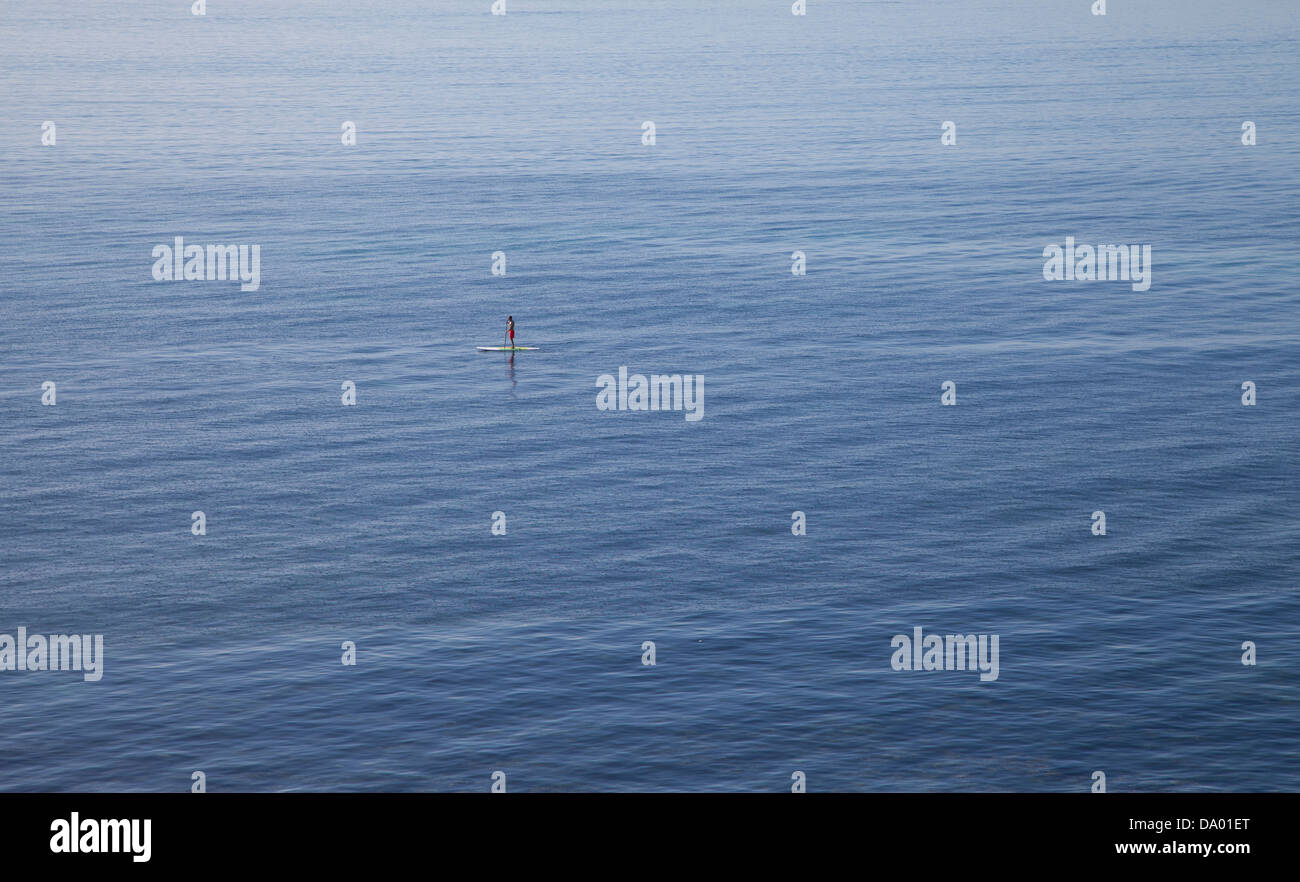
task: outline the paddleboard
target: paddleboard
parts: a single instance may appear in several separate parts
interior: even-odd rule
[[[539,349],[539,347],[520,347],[498,346],[480,346],[476,348],[479,351],[534,351]]]

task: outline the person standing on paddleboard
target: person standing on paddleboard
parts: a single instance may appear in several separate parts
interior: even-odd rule
[[[515,329],[513,317],[508,315],[507,333],[510,347],[514,347]]]

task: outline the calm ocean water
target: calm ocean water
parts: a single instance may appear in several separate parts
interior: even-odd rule
[[[1094,17],[1087,2],[810,2],[803,18],[786,1],[510,0],[506,17],[489,15],[490,0],[335,2],[213,0],[200,18],[183,2],[19,2],[0,6],[0,632],[104,634],[105,676],[0,670],[0,790],[185,790],[200,769],[212,790],[486,790],[501,769],[511,790],[786,790],[799,769],[811,790],[1086,791],[1097,769],[1116,790],[1299,790],[1300,320],[1295,237],[1300,134],[1297,4],[1267,1],[1118,3]],[[595,380],[620,368],[704,376],[705,418],[599,411]],[[914,629],[1000,635],[1000,676],[893,671],[891,638]],[[153,281],[153,247],[178,235],[193,243],[260,243],[262,284]],[[1065,240],[1151,244],[1153,283],[1044,281],[1042,249]],[[508,313],[534,353],[492,355]],[[356,382],[357,407],[340,406],[342,382]],[[957,122],[957,145],[940,145],[942,121]],[[939,405],[946,380],[957,383],[958,406]],[[807,513],[807,536],[791,535],[792,511]],[[57,406],[41,406],[43,382],[57,382]],[[206,512],[207,536],[190,535],[194,510]],[[340,144],[342,121],[356,122],[357,145]],[[1242,407],[1242,382],[1257,384],[1258,405]],[[791,275],[793,251],[807,253],[807,276]],[[356,641],[357,665],[340,664],[344,640]],[[1258,144],[1242,146],[1242,121],[1257,124]],[[57,145],[40,145],[45,120],[57,123]],[[1106,536],[1091,535],[1093,511],[1107,513]],[[1258,665],[1241,664],[1243,641],[1257,644]],[[489,273],[496,250],[507,252],[507,275]],[[507,536],[489,532],[496,510],[507,513]]]

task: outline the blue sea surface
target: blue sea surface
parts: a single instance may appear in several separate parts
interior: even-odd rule
[[[214,0],[196,17],[187,3],[12,0],[0,15],[0,634],[104,634],[104,676],[0,669],[0,791],[181,791],[201,769],[210,791],[486,791],[500,769],[511,791],[785,791],[800,770],[810,791],[1087,791],[1099,769],[1112,791],[1300,791],[1300,257],[1300,6],[1267,0],[1118,3],[1094,17],[1086,0],[814,1],[797,17],[786,0],[510,0],[504,17],[486,0]],[[596,378],[619,370],[703,376],[705,417],[598,410]],[[1043,248],[1064,241],[1150,244],[1153,284],[1044,280]],[[260,244],[260,289],[228,281],[154,281],[152,249],[181,235],[191,244]],[[998,634],[1000,675],[893,670],[893,635]],[[532,353],[493,354],[509,314]],[[957,406],[940,405],[943,382],[956,383]],[[941,145],[942,122],[956,122],[957,144]]]

